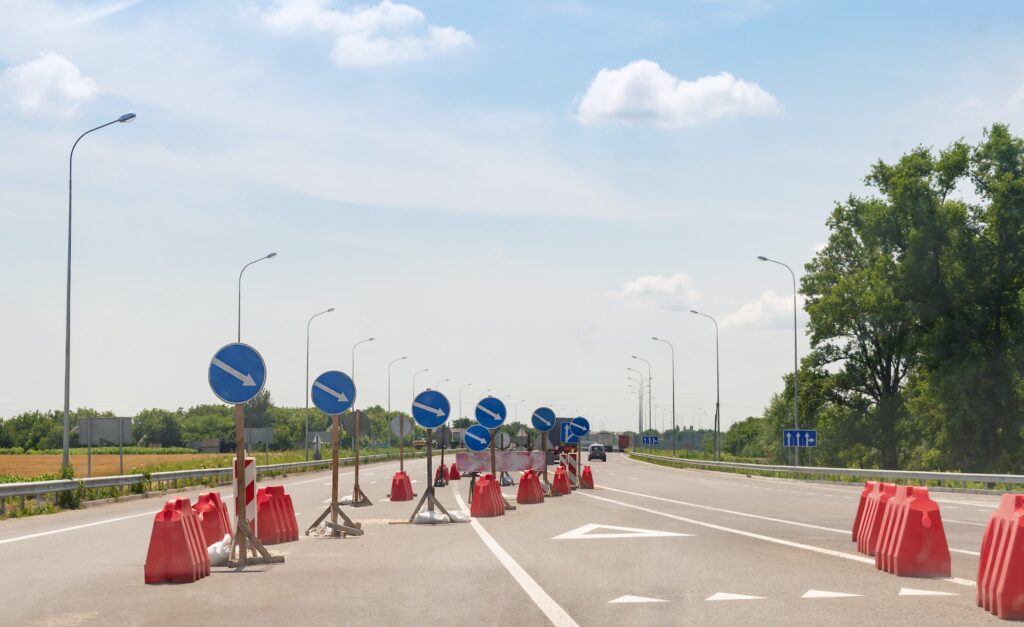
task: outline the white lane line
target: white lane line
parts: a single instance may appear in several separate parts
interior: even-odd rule
[[[948,551],[952,552],[976,556],[980,557],[980,552],[968,550],[949,548]]]
[[[67,532],[125,520],[146,516],[153,516],[162,510],[153,511],[119,517],[58,529],[42,532],[1,540],[0,544],[10,543]]]
[[[739,594],[722,592],[718,592],[705,599],[705,601],[723,601],[746,600],[755,600],[764,599],[764,597]]]
[[[488,548],[538,607],[556,627],[580,627],[572,618],[494,539],[483,527],[476,518],[470,518],[471,526]],[[470,512],[456,485],[453,489],[453,494],[460,509],[469,517]]]
[[[618,505],[704,527],[785,546],[872,565],[875,566],[875,559],[867,557],[781,539],[701,521],[651,509],[636,505],[583,492],[579,492],[580,495]],[[940,579],[947,582],[967,586],[976,586],[975,581],[954,577]],[[612,488],[603,488],[610,491]],[[627,491],[615,490],[621,492]]]
[[[984,523],[980,523],[949,519],[943,517],[943,522],[947,522],[956,524],[960,524],[972,526],[984,527],[988,526]]]

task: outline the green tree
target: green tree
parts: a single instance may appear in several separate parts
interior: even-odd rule
[[[180,417],[177,413],[159,409],[147,409],[140,412],[133,420],[133,438],[143,446],[157,444],[167,447],[181,445]]]

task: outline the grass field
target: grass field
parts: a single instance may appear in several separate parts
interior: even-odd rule
[[[196,464],[196,467],[203,467],[202,462],[210,462],[214,465],[229,465],[230,455],[204,454],[174,454],[170,455],[136,454],[124,456],[124,467],[127,474],[149,470],[154,467],[169,464]],[[62,455],[45,455],[28,454],[24,455],[0,455],[0,474],[8,474],[27,478],[42,475],[59,474],[62,459]],[[119,455],[92,455],[92,476],[106,476],[119,474]],[[76,476],[86,476],[88,464],[87,456],[75,456],[69,458]],[[215,460],[224,460],[224,464],[215,464]]]

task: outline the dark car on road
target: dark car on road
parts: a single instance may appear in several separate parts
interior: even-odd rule
[[[592,461],[598,459],[606,462],[606,450],[603,444],[594,443],[589,446],[588,453],[588,461]]]

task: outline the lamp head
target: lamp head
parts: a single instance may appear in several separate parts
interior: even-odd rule
[[[278,254],[275,252],[273,252],[269,254],[265,257],[268,259],[275,257]]]
[[[759,255],[757,258],[762,261],[766,261],[768,260],[767,257]]]
[[[692,309],[691,308],[690,313],[694,314],[698,314],[701,313],[696,310]]]
[[[325,311],[330,312],[336,311],[335,310],[335,308],[333,307]]]
[[[129,112],[120,116],[117,121],[121,123],[126,123],[131,121],[136,118],[136,114],[133,112]]]

